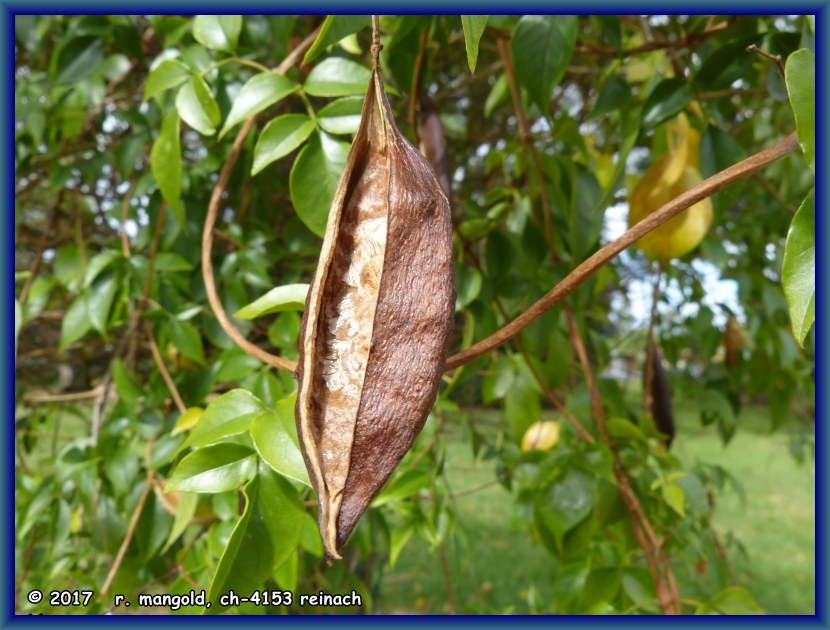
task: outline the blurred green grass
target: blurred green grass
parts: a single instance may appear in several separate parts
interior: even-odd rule
[[[673,449],[688,465],[696,461],[723,466],[742,483],[746,496],[745,504],[733,489],[719,495],[714,525],[723,540],[731,534],[744,546],[745,555],[732,545],[728,551],[736,583],[749,589],[761,606],[770,614],[814,614],[815,470],[812,459],[800,465],[789,452],[790,434],[786,429],[770,435],[768,414],[763,407],[744,407],[738,419],[738,431],[729,444],[724,446],[713,424],[702,428],[692,402],[675,404],[678,433]],[[455,499],[460,525],[468,542],[453,589],[457,612],[480,612],[531,613],[534,600],[542,610],[551,595],[551,578],[555,571],[555,561],[524,527],[512,527],[513,499],[502,486],[495,484]],[[448,613],[450,609],[440,555],[419,539],[411,539],[394,568],[385,575],[376,603],[377,613]],[[454,494],[492,482],[495,476],[493,461],[473,461],[470,446],[458,424],[444,429],[447,443],[447,474]],[[495,432],[503,425],[500,412],[489,410],[472,410],[478,428]],[[452,548],[448,546],[449,565],[453,567]]]

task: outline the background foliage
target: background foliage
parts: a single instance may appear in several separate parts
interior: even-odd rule
[[[682,415],[673,451],[665,448],[640,390],[655,266],[632,247],[515,340],[448,375],[425,431],[358,527],[340,564],[325,566],[316,527],[314,498],[296,445],[290,372],[274,370],[234,345],[209,309],[200,268],[201,234],[211,193],[241,124],[258,114],[224,190],[212,254],[219,294],[236,327],[253,343],[295,361],[304,289],[315,267],[330,200],[342,170],[368,81],[369,17],[262,16],[16,16],[16,251],[17,273],[16,556],[17,607],[24,612],[51,612],[25,600],[30,589],[93,589],[93,602],[68,612],[127,612],[112,605],[113,593],[208,591],[216,613],[218,593],[259,589],[362,594],[364,612],[396,609],[383,602],[398,560],[423,543],[425,562],[446,590],[440,603],[401,602],[398,608],[441,612],[654,613],[664,610],[647,557],[621,497],[612,450],[602,441],[586,442],[551,404],[552,397],[596,438],[596,412],[577,351],[584,344],[616,451],[678,588],[685,613],[743,613],[763,610],[730,568],[741,544],[717,524],[717,509],[742,483],[714,456],[682,450],[687,434],[713,427],[727,444],[747,417],[762,418],[764,441],[785,439],[797,460],[811,460],[814,440],[813,101],[813,23],[804,17],[612,16],[383,16],[381,63],[403,134],[436,144],[435,115],[447,140],[447,157],[438,174],[452,190],[458,296],[454,352],[492,333],[519,314],[622,228],[628,195],[645,171],[671,147],[667,129],[684,114],[701,139],[694,159],[705,178],[797,130],[803,150],[713,197],[714,223],[699,247],[663,266],[655,333],[666,359],[674,406]],[[545,560],[537,570],[501,585],[499,598],[470,596],[467,566],[482,554],[483,531],[467,528],[458,497],[498,487],[508,499],[511,546],[486,555],[492,565],[507,566],[523,553]],[[549,452],[520,450],[521,436],[542,417],[561,421],[560,443]],[[303,61],[281,76],[271,71],[319,24],[323,29]],[[461,453],[488,478],[481,487],[455,488]],[[289,606],[239,606],[240,613],[309,613],[295,602]],[[785,79],[772,59],[750,50],[751,44],[784,60]]]

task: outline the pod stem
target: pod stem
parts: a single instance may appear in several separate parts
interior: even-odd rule
[[[380,36],[379,15],[372,15],[372,22],[373,40],[371,50],[371,55],[373,71],[377,69],[378,65],[379,53],[383,47],[380,42]]]

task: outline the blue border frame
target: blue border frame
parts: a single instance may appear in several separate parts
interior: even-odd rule
[[[483,616],[394,617],[394,624],[412,627],[447,623],[479,626],[518,625],[592,628],[614,625],[706,625],[753,627],[828,627],[827,542],[820,533],[827,531],[828,489],[828,463],[824,457],[828,452],[827,376],[825,363],[827,338],[821,317],[826,311],[829,251],[819,247],[816,275],[816,479],[815,616],[727,617],[716,620],[694,617],[614,617],[598,618],[569,616],[544,617],[512,616],[503,619]],[[186,0],[163,2],[159,0],[129,1],[111,5],[92,1],[71,3],[32,0],[0,1],[0,40],[6,48],[0,87],[4,108],[0,144],[3,148],[0,173],[4,202],[2,279],[8,295],[14,293],[14,47],[14,15],[19,14],[72,14],[139,13],[197,13],[213,7],[216,13],[227,12],[227,3]],[[450,5],[406,0],[394,3],[395,13],[574,13],[587,14],[650,13],[706,14],[749,13],[816,14],[816,34],[830,33],[830,0],[788,3],[740,0],[722,3],[686,1],[669,6],[657,0],[630,3],[527,0],[505,7],[504,3],[454,0]],[[4,370],[0,382],[6,415],[2,439],[0,473],[6,508],[0,518],[2,582],[0,589],[0,627],[30,625],[41,627],[87,624],[96,625],[113,623],[131,625],[147,623],[147,616],[85,617],[54,616],[36,617],[14,616],[14,495],[14,441],[8,427],[13,426],[15,414],[14,307],[11,299],[2,310],[6,333],[0,336]],[[368,13],[389,8],[389,3],[367,2],[314,2],[310,5],[247,0],[233,2],[233,13],[292,13],[305,14],[342,13]],[[828,243],[827,190],[828,175],[826,158],[827,136],[826,119],[816,116],[816,220],[817,242]],[[827,111],[827,80],[827,58],[827,43],[818,35],[816,39],[817,112]],[[310,628],[329,622],[317,617],[246,617],[244,623]],[[347,626],[389,624],[388,616],[334,617],[333,622]],[[167,626],[189,622],[187,617],[153,617],[152,624]],[[220,617],[199,617],[196,624],[226,624]]]

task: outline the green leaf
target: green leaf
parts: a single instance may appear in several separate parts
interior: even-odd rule
[[[457,266],[455,270],[457,291],[457,295],[455,308],[456,312],[460,312],[477,298],[481,290],[482,284],[482,275],[478,270],[471,267],[463,266]]]
[[[348,59],[336,57],[326,59],[312,69],[305,81],[303,88],[306,93],[313,96],[330,97],[357,95],[366,95],[371,74],[370,70],[359,64]]]
[[[616,439],[620,438],[645,442],[646,438],[641,429],[630,421],[622,418],[610,418],[605,425],[609,436]]]
[[[421,489],[431,485],[432,476],[430,472],[421,468],[407,470],[392,480],[371,502],[371,507],[377,507],[393,501],[404,499],[412,496]]]
[[[300,219],[313,233],[320,237],[324,234],[329,211],[334,194],[345,165],[350,145],[335,140],[323,132],[319,132],[312,135],[309,141],[296,158],[290,173],[290,192],[293,205]]]
[[[87,307],[90,321],[94,329],[105,336],[110,312],[115,295],[119,287],[118,277],[112,272],[107,272],[96,280],[93,284],[89,292]]]
[[[661,81],[651,92],[645,102],[642,113],[642,126],[644,130],[652,129],[661,123],[673,117],[685,109],[694,96],[691,86],[682,79],[673,78]]]
[[[605,83],[598,97],[590,114],[589,118],[597,117],[617,110],[627,106],[631,99],[632,94],[628,82],[620,75],[612,75]]]
[[[211,402],[204,411],[188,438],[182,445],[181,449],[196,446],[206,446],[220,439],[247,431],[255,418],[267,409],[263,403],[249,392],[242,389],[234,389],[220,396]]]
[[[170,320],[170,326],[169,331],[170,339],[176,348],[186,357],[203,365],[205,364],[205,359],[201,335],[196,327],[189,323],[174,318]]]
[[[236,47],[242,26],[242,15],[198,15],[193,22],[193,36],[200,44],[211,49],[232,52]]]
[[[782,268],[782,283],[789,308],[793,334],[798,343],[802,345],[815,319],[815,209],[814,192],[812,188],[793,218],[787,237]]]
[[[87,292],[82,292],[73,301],[67,309],[61,323],[61,330],[60,351],[85,336],[92,326],[87,307]]]
[[[710,601],[698,608],[695,614],[713,614],[736,615],[763,615],[765,612],[754,599],[751,593],[744,588],[736,586],[728,586],[714,596]]]
[[[258,474],[244,489],[246,504],[245,510],[233,531],[220,559],[210,586],[208,598],[212,605],[208,612],[212,614],[220,613],[223,608],[218,604],[219,596],[232,590],[238,593],[249,593],[262,588],[264,584],[298,547],[300,539],[305,513],[299,494],[289,483],[274,473],[266,465],[260,465]]]
[[[537,495],[535,508],[536,522],[553,541],[555,549],[562,551],[562,543],[566,534],[587,518],[593,509],[596,496],[596,482],[590,474],[578,468],[570,468],[564,476],[556,479],[544,487]]]
[[[143,395],[143,390],[136,382],[125,366],[121,359],[116,359],[113,369],[113,378],[119,398],[133,406]]]
[[[176,106],[180,116],[188,125],[200,133],[207,136],[213,135],[221,121],[221,113],[218,105],[201,75],[194,75],[179,91],[176,98]]]
[[[485,29],[489,16],[485,15],[462,15],[461,18],[465,42],[468,64],[472,74],[474,74],[477,62],[478,52],[480,39]]]
[[[563,77],[571,58],[575,44],[578,24],[578,17],[556,15],[538,16],[526,15],[521,18],[514,28],[511,44],[516,76],[519,83],[525,89],[544,115],[549,115],[549,103],[553,90]]]
[[[196,511],[199,497],[197,493],[191,492],[182,492],[179,495],[174,522],[165,544],[162,550],[162,554],[180,537],[190,523]]]
[[[255,418],[250,428],[250,433],[257,451],[264,462],[279,474],[307,485],[311,486],[304,460],[299,447],[296,426],[294,419],[294,406],[297,396],[292,396],[277,402],[277,413],[271,410],[262,413]]]
[[[332,134],[352,134],[356,132],[360,123],[364,100],[363,96],[356,96],[338,99],[329,103],[317,112],[317,120],[320,127],[325,131]]]
[[[185,491],[215,493],[237,489],[247,482],[256,471],[257,463],[257,454],[248,447],[232,443],[220,443],[199,449],[185,456],[176,467],[165,487],[165,491]]]
[[[172,252],[160,252],[156,258],[154,268],[156,272],[167,272],[190,271],[194,268],[194,264],[181,256]]]
[[[328,15],[322,25],[319,34],[303,59],[303,65],[308,64],[319,56],[325,49],[341,40],[347,36],[369,26],[371,22],[370,16],[345,15]]]
[[[501,74],[496,81],[485,100],[484,109],[484,113],[485,117],[489,117],[495,110],[508,102],[510,98],[509,82],[506,74]]]
[[[244,120],[259,113],[298,89],[297,85],[289,79],[273,72],[264,72],[256,75],[246,82],[235,99],[222,130],[219,135],[219,140],[235,125]]]
[[[305,303],[309,288],[309,284],[292,284],[275,288],[233,314],[234,318],[250,320],[265,315],[285,311],[304,311]]]
[[[183,208],[180,201],[182,169],[182,159],[179,132],[179,117],[177,111],[171,111],[163,120],[160,134],[154,143],[150,154],[151,169],[154,177],[164,198],[174,212],[181,227],[185,230],[186,223]]]
[[[198,424],[204,411],[201,407],[189,407],[185,412],[181,414],[177,420],[171,433],[171,436],[175,436],[190,430]]]
[[[121,252],[113,250],[104,250],[91,258],[88,263],[84,275],[84,286],[91,286],[93,282],[104,270],[121,257]]]
[[[727,134],[716,126],[709,124],[705,129],[700,140],[699,155],[701,175],[706,178],[744,159],[746,155],[743,149]],[[744,189],[742,185],[733,185],[717,193],[713,198],[716,207],[726,209],[734,203]]]
[[[786,82],[792,109],[794,113],[799,141],[808,164],[815,172],[815,57],[813,52],[805,48],[792,53],[787,59],[785,67]]]
[[[682,487],[675,482],[667,483],[669,482],[662,484],[662,492],[663,498],[669,507],[670,507],[681,516],[685,518],[685,493]]]
[[[254,151],[254,158],[252,170],[252,175],[256,175],[266,166],[292,152],[305,141],[315,128],[315,123],[306,114],[288,114],[278,117],[269,122],[259,135]]]
[[[102,39],[93,35],[76,38],[61,48],[57,56],[56,71],[56,82],[60,84],[68,84],[75,83],[89,76],[98,70],[104,56],[104,44]]]
[[[183,83],[191,76],[191,70],[183,63],[175,59],[166,59],[154,67],[150,72],[146,82],[144,94],[144,102],[161,93]]]

